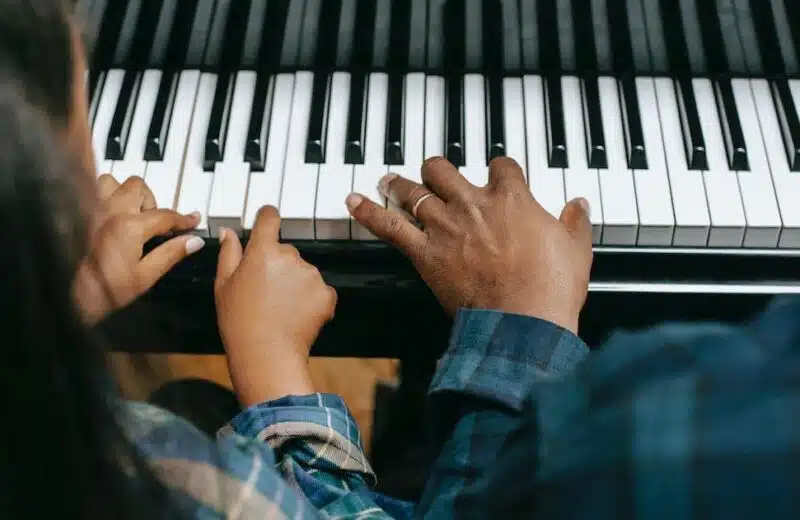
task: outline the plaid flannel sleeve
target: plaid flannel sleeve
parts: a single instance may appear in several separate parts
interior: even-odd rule
[[[461,310],[457,314],[447,351],[442,359],[429,392],[436,448],[438,454],[416,513],[421,517],[443,519],[451,518],[459,503],[469,499],[480,476],[495,462],[510,434],[518,428],[524,403],[532,388],[545,381],[555,380],[568,376],[579,362],[587,356],[589,349],[576,335],[551,323],[539,319],[487,310]]]

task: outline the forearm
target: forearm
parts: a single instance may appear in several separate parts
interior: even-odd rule
[[[239,402],[245,409],[265,402],[277,400],[287,396],[301,396],[314,393],[314,388],[308,364],[308,358],[294,355],[286,355],[294,351],[287,349],[263,348],[244,351],[245,355],[236,350],[227,350],[227,358],[230,377]]]
[[[541,383],[568,376],[589,351],[585,344],[574,334],[549,322],[529,317],[489,311],[463,310],[457,314],[448,349],[441,361],[430,390],[430,400],[436,447],[439,451],[419,507],[419,515],[434,518],[452,513],[456,503],[467,508],[470,493],[475,493],[479,478],[500,454],[510,435],[519,428],[520,414],[526,399]]]

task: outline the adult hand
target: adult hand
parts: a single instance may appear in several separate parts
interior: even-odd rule
[[[183,235],[172,238],[143,256],[144,245],[153,238],[173,232],[184,232],[193,229],[199,223],[199,214],[183,215],[167,209],[156,209],[154,196],[140,177],[132,177],[120,185],[111,175],[102,175],[98,180],[98,192],[101,204],[99,215],[91,238],[90,255],[79,268],[75,286],[76,298],[87,322],[93,324],[119,308],[125,307],[147,291],[180,261],[202,248],[205,242],[197,236]]]
[[[582,198],[567,203],[558,220],[550,215],[532,196],[520,167],[512,159],[496,158],[490,165],[488,186],[478,188],[466,180],[453,165],[443,158],[433,158],[424,163],[422,170],[423,185],[392,174],[381,179],[380,190],[392,202],[419,220],[422,230],[397,211],[390,211],[358,194],[351,194],[346,201],[353,218],[379,238],[391,243],[408,256],[446,310],[452,314],[460,307],[492,309],[545,319],[577,334],[579,314],[586,300],[592,257],[592,237],[588,203]]]
[[[295,247],[279,243],[280,218],[275,207],[266,206],[260,209],[247,246],[244,252],[236,234],[227,229],[222,231],[221,248],[215,285],[218,325],[228,358],[232,381],[242,404],[248,406],[288,395],[301,395],[314,393],[307,364],[310,350],[321,329],[333,316],[337,299],[336,291],[324,282],[317,268],[303,260]]]

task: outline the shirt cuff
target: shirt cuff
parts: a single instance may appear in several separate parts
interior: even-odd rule
[[[329,468],[360,473],[370,482],[374,482],[374,474],[364,455],[359,428],[342,398],[332,394],[317,393],[303,396],[290,396],[252,406],[236,415],[232,420],[218,431],[217,438],[235,435],[255,439],[265,443],[275,451],[296,450],[302,445],[300,450],[313,459]]]
[[[518,411],[522,409],[524,401],[533,386],[546,380],[562,377],[564,373],[571,372],[577,364],[587,356],[589,349],[581,339],[569,331],[550,322],[531,317],[490,310],[460,309],[456,315],[448,348],[442,359],[430,389],[430,395],[452,392],[470,395],[491,401]]]

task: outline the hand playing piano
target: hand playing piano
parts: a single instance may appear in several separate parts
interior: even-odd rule
[[[145,244],[152,239],[173,232],[185,232],[194,228],[199,220],[198,215],[182,215],[171,210],[157,209],[153,195],[142,179],[138,177],[131,177],[121,185],[110,175],[104,175],[98,178],[98,194],[102,208],[91,238],[90,254],[79,269],[75,287],[77,300],[87,323],[94,324],[116,310],[125,307],[147,291],[181,260],[199,250],[204,244],[203,240],[196,236],[184,235],[174,237],[142,256]]]
[[[317,268],[304,261],[295,247],[279,242],[280,218],[275,207],[265,206],[258,213],[247,247],[244,251],[236,234],[229,230],[223,230],[215,287],[218,324],[228,360],[231,378],[238,397],[244,407],[290,395],[305,395],[313,392],[308,363],[310,350],[321,329],[333,316],[337,300],[336,291],[324,282]]]
[[[441,157],[425,161],[422,170],[423,185],[389,174],[381,181],[380,190],[392,202],[419,220],[422,230],[398,211],[388,210],[358,194],[349,195],[347,203],[353,217],[376,236],[393,244],[411,259],[420,274],[449,313],[454,314],[460,307],[490,309],[540,318],[577,333],[578,317],[587,297],[589,276],[593,257],[591,230],[586,200],[576,199],[567,204],[558,220],[550,215],[532,196],[522,170],[513,160],[506,158],[495,159],[490,165],[488,186],[474,186],[449,162]]]

